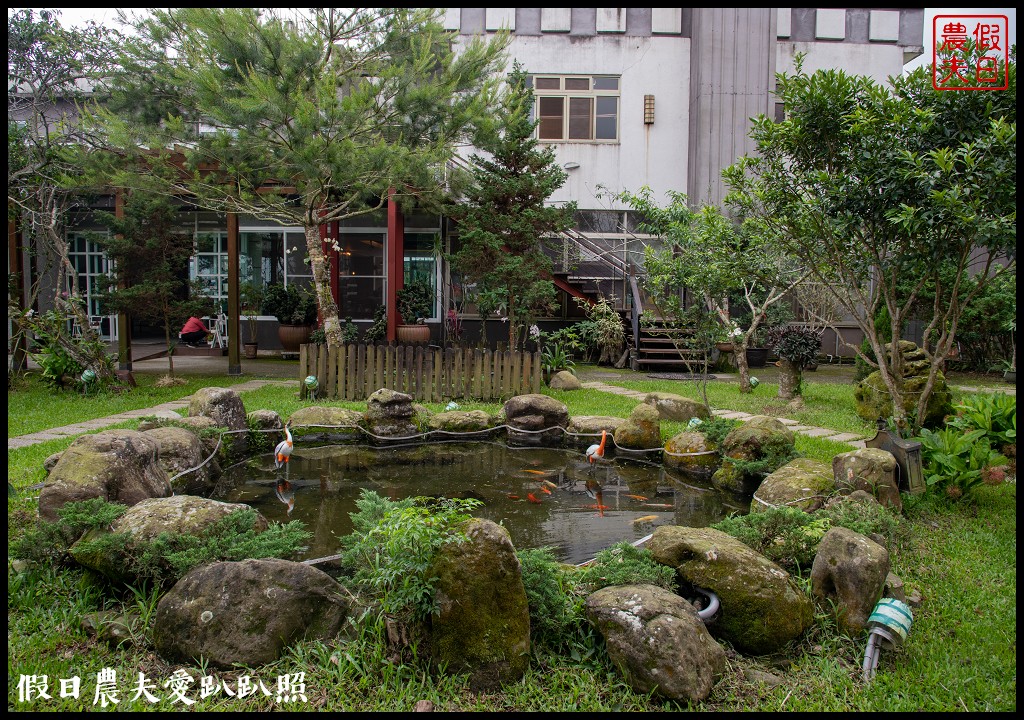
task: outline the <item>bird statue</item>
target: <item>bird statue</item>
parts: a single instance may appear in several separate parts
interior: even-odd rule
[[[600,444],[591,445],[586,451],[586,456],[589,462],[592,463],[597,459],[603,459],[604,455],[605,446],[607,438],[607,431],[602,429],[602,438]]]
[[[288,462],[293,449],[293,439],[289,429],[290,421],[284,426],[285,439],[279,443],[275,449],[275,468],[280,468]]]

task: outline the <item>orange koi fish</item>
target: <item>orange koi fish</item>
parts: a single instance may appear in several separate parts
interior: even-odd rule
[[[558,485],[548,480],[546,480],[540,481],[551,488],[556,488],[559,486]]]
[[[644,501],[648,499],[647,497],[640,495],[627,494],[625,497],[641,501]]]
[[[675,507],[671,504],[661,503],[644,503],[644,506],[649,507],[666,508],[670,508]]]
[[[632,522],[635,524],[653,521],[659,517],[656,515],[648,515],[636,518]]]
[[[590,504],[586,506],[587,508],[601,510],[605,510],[610,508],[608,506],[598,503],[594,504]]]
[[[521,498],[517,495],[513,494],[507,494],[507,498],[513,500],[518,500]]]
[[[550,475],[553,471],[548,470],[548,471],[537,470],[529,469],[525,469],[524,472],[539,475]]]
[[[542,485],[539,488],[542,492],[549,495],[552,494],[550,490],[546,487]]]
[[[530,502],[538,504],[541,504],[541,500],[540,500],[532,493],[528,493],[527,498]]]

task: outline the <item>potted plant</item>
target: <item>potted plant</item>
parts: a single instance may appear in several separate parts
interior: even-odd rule
[[[248,329],[248,340],[243,343],[244,356],[249,359],[257,358],[258,346],[258,321],[264,299],[264,287],[262,282],[249,281],[243,284],[240,289],[241,312],[246,317]]]
[[[267,287],[264,294],[263,313],[276,317],[279,323],[278,334],[284,353],[297,353],[300,345],[308,342],[317,320],[318,309],[316,301],[312,294],[302,290],[293,284],[286,287],[281,284],[275,284]]]
[[[428,283],[416,280],[409,283],[397,292],[398,311],[402,319],[402,324],[397,327],[396,332],[398,342],[412,343],[429,342],[430,336],[430,329],[425,323],[425,318],[431,315],[434,304],[434,295],[432,287]]]

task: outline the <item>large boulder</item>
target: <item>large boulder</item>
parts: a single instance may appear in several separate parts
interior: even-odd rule
[[[438,612],[432,616],[430,632],[433,662],[451,672],[469,674],[470,687],[478,691],[492,689],[520,680],[530,664],[530,633],[529,610],[519,562],[507,530],[490,520],[470,519],[463,528],[468,542],[445,544],[439,551],[429,573],[436,578],[435,590]]]
[[[833,456],[832,468],[835,485],[839,492],[846,495],[858,490],[867,492],[877,499],[882,505],[894,509],[899,513],[902,509],[902,500],[897,481],[897,464],[894,456],[887,451],[877,448],[864,448]]]
[[[556,373],[550,378],[548,384],[551,389],[566,391],[578,390],[582,388],[581,382],[575,375],[568,371],[563,370]]]
[[[614,435],[615,445],[620,448],[642,450],[660,448],[662,444],[659,411],[652,405],[641,403],[634,408],[627,419],[616,428]]]
[[[172,492],[167,473],[158,463],[159,444],[152,438],[138,431],[117,429],[79,437],[70,445],[53,468],[39,496],[39,514],[44,521],[55,522],[58,518],[57,512],[65,503],[100,498],[105,500],[130,506],[148,498],[169,496]]]
[[[484,410],[463,411],[459,410],[453,410],[431,415],[427,421],[427,427],[431,430],[452,433],[472,433],[485,431],[490,429],[495,425],[492,416]]]
[[[508,440],[512,445],[545,446],[551,447],[560,445],[569,420],[568,408],[562,403],[544,394],[525,394],[511,397],[504,405],[498,416],[497,423],[508,425]]]
[[[754,494],[750,507],[750,513],[761,512],[773,507],[788,506],[808,512],[812,512],[822,507],[835,490],[831,468],[823,462],[808,458],[797,458],[771,473],[765,479]]]
[[[418,435],[420,431],[415,422],[416,411],[413,405],[414,398],[408,394],[385,388],[381,388],[372,393],[367,400],[367,409],[364,415],[366,429],[377,439],[405,438]]]
[[[689,702],[698,702],[706,698],[726,665],[726,652],[711,636],[693,606],[682,597],[659,587],[648,585],[608,586],[588,596],[585,607],[588,618],[604,637],[610,658],[620,669],[634,691],[643,694],[655,692],[668,699]]]
[[[740,495],[751,495],[760,485],[767,473],[749,472],[733,461],[737,460],[746,463],[793,455],[795,436],[786,426],[777,419],[766,416],[754,416],[729,432],[722,442],[721,451],[723,455],[722,466],[712,475],[712,482],[715,487],[722,491]]]
[[[210,418],[219,426],[225,427],[232,431],[248,431],[246,410],[239,394],[230,388],[206,387],[197,390],[190,398],[188,413],[190,417],[203,417]],[[247,453],[248,447],[247,432],[235,432],[224,435],[223,441],[229,457],[235,459],[241,458]]]
[[[109,533],[128,533],[134,542],[150,542],[165,534],[171,537],[201,535],[222,519],[236,512],[249,509],[248,505],[220,502],[215,500],[187,495],[175,495],[171,497],[147,499],[135,504],[110,525]],[[111,554],[97,554],[89,547],[89,543],[108,531],[92,531],[70,548],[70,553],[80,565],[91,568],[116,581],[131,582],[135,580],[130,570],[121,565],[121,558]],[[253,526],[253,531],[262,532],[269,527],[266,519],[257,513]]]
[[[915,411],[919,397],[927,381],[931,366],[924,353],[914,342],[902,340],[897,343],[897,351],[902,355],[902,375],[896,380],[902,391],[905,412]],[[892,398],[879,371],[875,370],[855,386],[854,393],[856,411],[859,416],[870,421],[893,416]],[[952,412],[952,396],[943,373],[938,371],[924,416],[921,420],[922,425],[932,427],[941,425],[945,416]],[[884,345],[887,357],[892,351],[892,343]]]
[[[677,469],[689,476],[704,479],[709,479],[719,466],[720,462],[720,455],[715,445],[708,440],[703,433],[692,431],[684,431],[672,437],[665,443],[663,451],[663,461],[666,466]]]
[[[209,458],[203,443],[195,433],[180,427],[164,426],[144,431],[145,435],[155,440],[159,446],[158,461],[167,474],[174,493],[186,495],[205,495],[209,493],[220,473],[220,466],[215,456]]]
[[[812,593],[826,605],[832,608],[840,628],[851,636],[863,632],[867,626],[867,620],[882,594],[890,568],[890,555],[884,547],[863,535],[844,527],[834,527],[825,534],[818,548],[811,570]]]
[[[250,444],[254,444],[261,450],[269,451],[276,447],[284,438],[284,425],[279,414],[274,410],[260,409],[249,412],[247,416],[247,424],[250,430]]]
[[[363,434],[360,428],[364,425],[364,414],[354,410],[326,405],[317,404],[300,408],[290,415],[289,420],[291,432],[296,443],[303,441],[311,443],[344,441],[363,439]]]
[[[704,420],[710,419],[710,413],[704,404],[690,398],[671,393],[653,392],[645,396],[644,403],[654,406],[658,411],[660,419],[686,422],[695,417]]]
[[[345,623],[349,606],[348,595],[338,583],[325,573],[306,564],[276,559],[262,559],[237,562],[217,562],[192,569],[158,602],[153,625],[153,640],[157,651],[166,661],[190,663],[205,660],[215,667],[228,669],[238,665],[253,667],[276,661],[286,647],[302,639],[332,640]]]
[[[740,651],[757,655],[775,652],[803,634],[813,621],[813,602],[783,569],[730,535],[712,528],[693,528],[677,526],[662,526],[657,528],[646,546],[658,562],[675,568],[682,578],[694,586],[708,590],[718,595],[721,605],[720,614],[710,629],[714,636],[727,641]]]

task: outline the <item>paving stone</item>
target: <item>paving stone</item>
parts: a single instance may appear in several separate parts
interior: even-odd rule
[[[813,427],[798,431],[802,434],[811,437],[821,437],[834,434],[833,430],[822,428],[816,428]]]
[[[794,426],[799,424],[798,421],[793,420],[788,418],[775,418],[785,425],[790,426]]]
[[[853,433],[841,433],[828,437],[827,439],[839,442],[847,442],[861,438],[861,435]]]
[[[815,429],[810,426],[796,425],[787,427],[790,431],[796,432],[803,433],[808,430]]]

